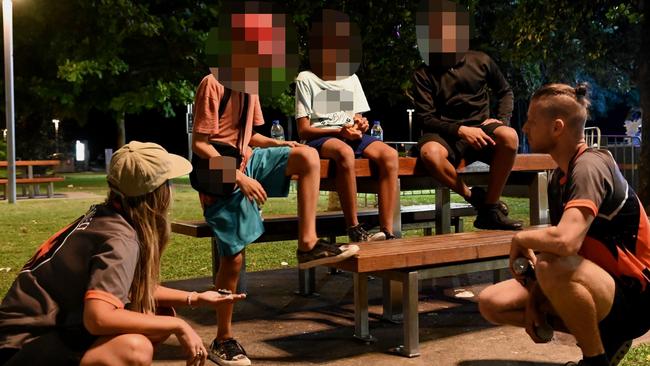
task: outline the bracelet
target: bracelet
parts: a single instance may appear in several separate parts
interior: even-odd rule
[[[192,297],[193,295],[197,295],[197,292],[193,291],[189,293],[188,294],[186,300],[188,306],[192,309],[194,309],[194,306],[192,306]]]

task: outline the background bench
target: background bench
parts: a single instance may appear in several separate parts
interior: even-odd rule
[[[21,160],[16,162],[16,185],[22,187],[22,195],[32,198],[40,195],[40,185],[46,185],[47,195],[50,198],[54,196],[54,183],[64,181],[64,177],[54,175],[54,169],[61,164],[59,160]],[[2,198],[7,199],[7,192],[8,178],[7,173],[8,161],[0,161],[0,170],[4,170],[5,174],[0,174],[3,176],[0,180],[1,189],[3,193]],[[40,168],[45,170],[44,174],[35,174],[34,168]]]

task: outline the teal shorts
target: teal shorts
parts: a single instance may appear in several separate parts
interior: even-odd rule
[[[204,216],[206,221],[210,226],[217,241],[220,256],[232,256],[238,254],[249,244],[253,242],[263,234],[264,230],[262,219],[257,203],[246,198],[238,187],[230,196],[224,199],[220,199],[204,209]],[[290,177],[285,175],[290,151],[290,147],[275,147],[271,148],[255,148],[245,168],[245,175],[258,181],[263,187],[269,197],[286,197],[289,191]]]

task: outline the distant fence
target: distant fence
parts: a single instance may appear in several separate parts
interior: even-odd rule
[[[601,147],[610,151],[618,164],[621,171],[628,182],[636,191],[639,186],[639,166],[641,147],[641,140],[638,136],[633,137],[622,135],[602,135],[600,143]]]

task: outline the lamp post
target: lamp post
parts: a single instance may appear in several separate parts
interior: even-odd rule
[[[8,175],[7,194],[8,202],[12,204],[16,202],[16,166],[15,151],[14,90],[13,63],[12,0],[2,0],[3,12],[3,22],[5,75],[5,92],[7,136],[7,177]]]
[[[52,123],[54,124],[55,132],[55,154],[58,158],[59,150],[59,140],[58,136],[59,126],[60,120],[56,119],[52,119]]]
[[[415,110],[413,109],[407,109],[409,125],[409,141],[413,141],[412,128],[412,115]]]

